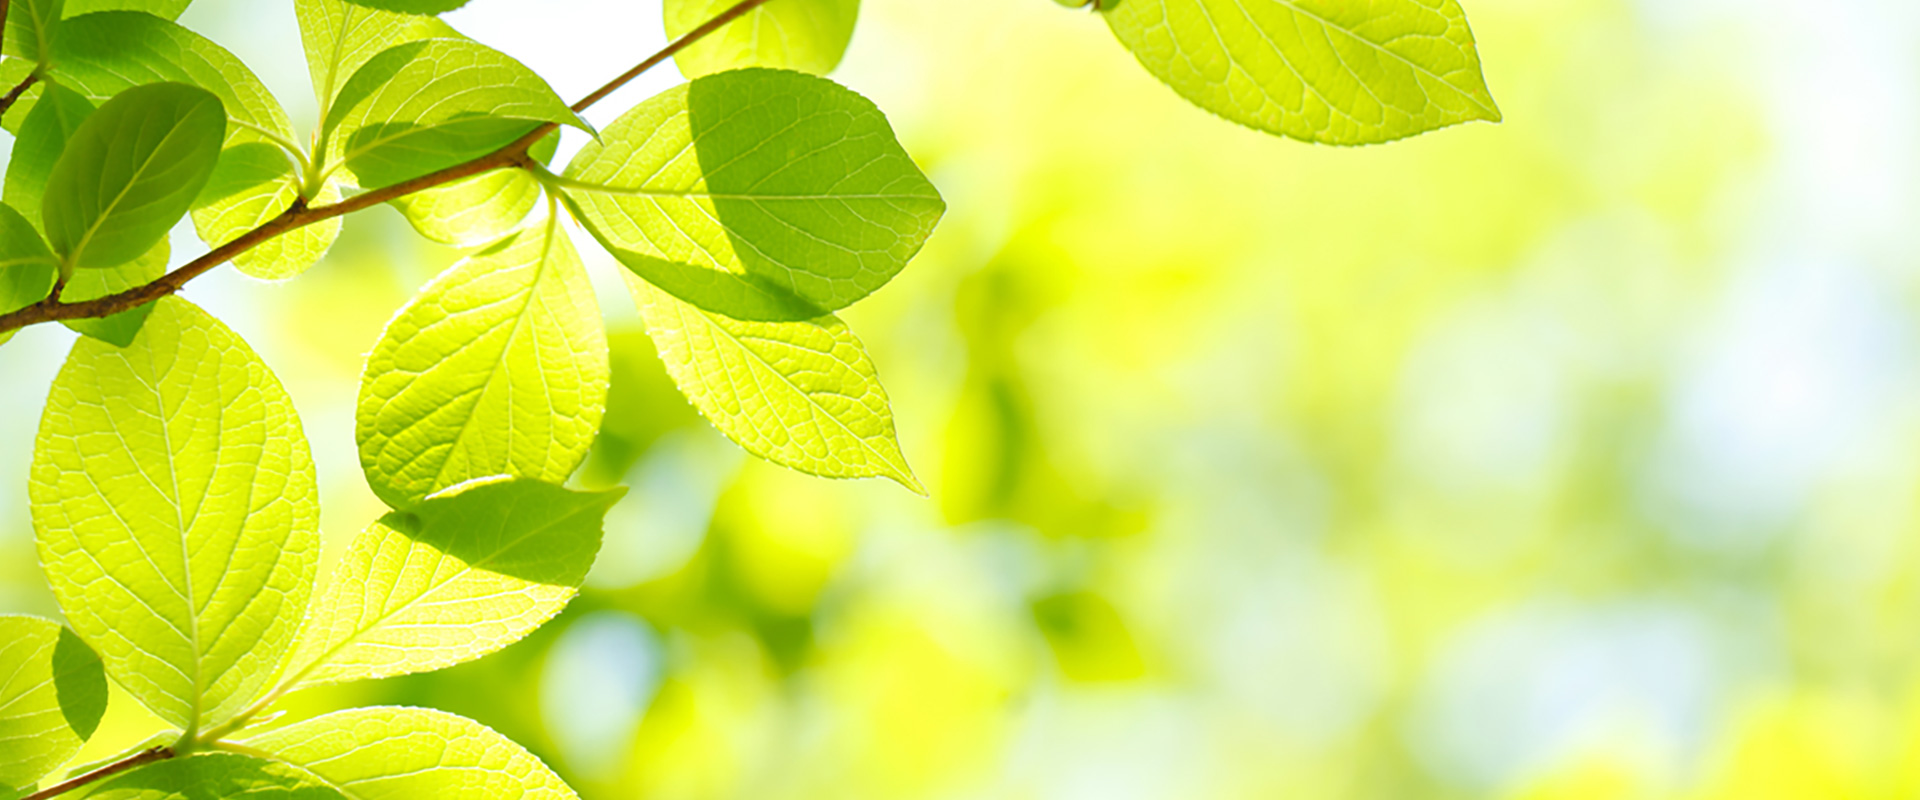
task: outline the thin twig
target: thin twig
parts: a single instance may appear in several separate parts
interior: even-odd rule
[[[174,754],[171,748],[162,746],[146,749],[134,755],[26,796],[21,800],[48,800],[70,791],[146,764],[172,758]]]
[[[559,128],[558,123],[543,123],[519,139],[489,154],[406,181],[357,195],[337,203],[309,208],[298,202],[274,218],[149,283],[93,300],[63,303],[55,293],[30,306],[0,316],[0,334],[44,322],[104,317],[134,308],[180,291],[188,282],[271,239],[306,226],[359,211],[415,193],[501,168],[537,166],[527,153],[533,144]],[[585,110],[687,47],[771,0],[742,0],[681,37],[572,106],[575,114]]]

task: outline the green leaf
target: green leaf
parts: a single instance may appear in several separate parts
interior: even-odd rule
[[[53,52],[52,41],[53,31],[62,15],[62,0],[13,0],[6,20],[4,54],[17,57],[44,66],[52,61]],[[8,82],[0,91],[10,88],[15,84]]]
[[[434,279],[392,320],[369,356],[359,399],[356,430],[362,467],[374,492],[394,508],[407,508],[431,493],[477,477],[503,474],[563,483],[579,465],[594,439],[604,411],[610,371],[605,335],[593,289],[573,246],[551,217],[542,228],[529,230],[455,265]]]
[[[389,513],[356,539],[337,570],[318,620],[303,638],[296,661],[302,686],[430,671],[475,659],[511,644],[551,619],[575,596],[600,546],[603,515],[626,491],[576,492],[536,480],[476,481],[428,499],[409,511]]]
[[[86,97],[63,86],[50,85],[20,127],[5,176],[4,201],[19,211],[38,229],[42,218],[42,204],[49,175],[75,132],[94,111],[94,105]]]
[[[106,708],[108,689],[99,658],[61,625],[46,620],[23,616],[0,615],[0,788],[31,785],[70,759],[94,733]]]
[[[438,14],[457,9],[466,5],[469,0],[351,0],[355,4],[381,10],[414,14]]]
[[[227,721],[257,697],[291,648],[311,590],[318,550],[316,484],[307,443],[290,400],[276,378],[236,334],[185,300],[163,297],[133,343],[125,350],[87,339],[77,341],[50,394],[34,448],[29,493],[40,558],[56,598],[77,633],[100,653],[110,676],[165,721],[190,731]]]
[[[170,241],[163,239],[144,255],[134,261],[112,268],[77,271],[62,291],[61,298],[63,302],[81,302],[115,294],[156,280],[165,274],[171,252]],[[103,318],[64,320],[62,324],[74,331],[118,347],[125,347],[131,343],[152,311],[153,305],[147,304]]]
[[[142,12],[169,20],[177,19],[190,5],[192,0],[66,0],[65,16],[69,18],[92,13],[108,11],[133,11]]]
[[[536,206],[541,195],[541,185],[531,174],[521,169],[503,169],[479,175],[446,185],[408,195],[392,202],[419,234],[434,241],[455,246],[473,246],[496,241],[515,229]],[[559,142],[556,134],[540,140],[530,151],[530,155],[543,163],[551,158]]]
[[[567,170],[570,205],[599,240],[633,271],[695,305],[743,319],[792,319],[796,316],[765,313],[766,292],[785,293],[825,311],[840,309],[879,288],[899,272],[927,239],[946,208],[938,193],[896,141],[884,117],[870,102],[828,80],[786,71],[755,69],[720,73],[668,91],[640,105],[608,127],[601,142],[587,144]]]
[[[61,23],[55,42],[61,56],[54,73],[56,80],[97,101],[137,85],[165,81],[196,85],[218,96],[228,116],[227,135],[218,169],[206,188],[194,201],[196,226],[202,240],[215,247],[243,232],[235,229],[246,221],[276,214],[287,206],[303,181],[291,154],[276,159],[263,155],[269,147],[290,153],[299,151],[284,110],[257,77],[229,51],[173,22],[143,13],[119,11],[92,14]],[[280,244],[255,250],[237,260],[238,267],[251,274],[280,278],[301,271],[327,249],[338,229],[336,223],[311,226],[279,237]]]
[[[186,212],[217,164],[227,121],[218,98],[208,91],[184,84],[160,83],[134,87],[109,100],[80,125],[48,177],[42,213],[48,239],[67,262],[82,267],[112,267],[132,261],[151,249]]]
[[[244,744],[294,764],[303,765],[354,800],[414,800],[418,798],[517,798],[521,800],[567,800],[577,796],[549,768],[521,747],[477,722],[443,712],[419,708],[383,707],[336,712],[254,738]]]
[[[1500,121],[1501,115],[1484,82],[1472,34],[1456,0],[1126,0],[1102,11],[1112,31],[1146,69],[1190,101],[1224,118],[1254,128],[1310,142],[1347,145],[1385,142],[1472,120]]]
[[[398,45],[368,60],[343,86],[322,131],[329,164],[344,164],[364,189],[390,185],[477,157],[514,141],[541,123],[554,122],[589,129],[539,76],[510,57],[466,39],[433,39]]]
[[[859,0],[782,0],[759,7],[673,56],[683,75],[692,78],[743,67],[765,67],[791,69],[816,74],[827,74],[839,64],[850,42],[859,10]],[[737,0],[664,0],[663,11],[668,39],[678,39],[735,5]]]
[[[248,800],[343,800],[345,796],[311,773],[293,766],[250,756],[223,752],[211,752],[156,762],[114,777],[86,796],[88,800],[215,800],[219,798],[244,798]]]
[[[295,6],[316,98],[320,102],[322,120],[329,116],[334,98],[350,76],[375,55],[399,44],[431,38],[458,38],[457,32],[439,20],[427,17],[381,11],[339,0],[296,0]]]
[[[196,201],[192,217],[200,237],[214,248],[237,238],[283,213],[301,194],[297,172],[280,149],[260,142],[248,142],[225,149],[211,179]],[[342,218],[335,217],[281,234],[238,255],[232,262],[242,273],[264,280],[283,280],[299,275],[324,257],[342,231]],[[310,206],[336,203],[341,196],[338,186],[327,181],[310,201]]]
[[[809,474],[833,478],[888,477],[916,492],[924,493],[899,450],[888,400],[865,348],[841,320],[831,314],[804,321],[776,322],[743,321],[698,309],[632,276],[625,276],[661,359],[671,377],[696,408],[724,434],[754,455]]]
[[[26,307],[45,298],[51,290],[58,271],[58,261],[26,218],[9,205],[0,205],[0,314],[9,313]],[[10,339],[13,331],[0,334],[0,344]]]

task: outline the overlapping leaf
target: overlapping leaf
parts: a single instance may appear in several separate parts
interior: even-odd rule
[[[371,58],[343,85],[322,130],[329,164],[344,164],[366,189],[394,184],[475,158],[509,143],[545,122],[587,127],[538,75],[504,54],[466,39],[432,39],[395,46]]]
[[[745,319],[798,319],[844,307],[888,283],[920,248],[945,210],[937,191],[897,143],[884,117],[868,100],[827,80],[788,71],[753,69],[715,74],[660,94],[609,125],[602,142],[587,144],[567,170],[569,204],[593,233],[624,264],[647,280],[700,307]],[[815,308],[795,315],[791,297]]]
[[[696,308],[632,276],[627,276],[649,333],[669,374],[695,407],[723,433],[754,455],[811,474],[835,478],[888,477],[915,491],[922,491],[899,449],[888,399],[864,347],[841,320],[829,314],[808,320],[777,322],[742,321]]]
[[[295,136],[280,104],[252,72],[227,50],[175,23],[144,13],[119,11],[90,14],[61,22],[55,38],[61,57],[53,74],[57,81],[98,102],[136,85],[164,81],[188,83],[205,89],[219,97],[228,115],[227,137],[220,165],[208,188],[195,199],[195,223],[201,239],[213,247],[222,244],[244,232],[239,226],[249,219],[271,218],[289,206],[303,178],[290,154],[276,160],[265,153],[269,148],[287,153],[296,149]],[[300,273],[329,248],[339,228],[335,224],[311,225],[282,235],[274,246],[243,255],[237,262],[240,268],[255,275],[282,276]],[[302,260],[282,263],[281,258]]]
[[[41,211],[48,240],[68,263],[81,267],[112,267],[132,261],[151,249],[188,210],[195,195],[204,187],[218,160],[227,122],[217,96],[187,84],[159,83],[135,87],[115,96],[80,124],[48,176]]]
[[[584,458],[603,416],[610,371],[605,336],[591,284],[572,245],[551,218],[544,226],[523,232],[456,265],[429,283],[390,323],[368,359],[359,402],[356,428],[363,469],[375,493],[395,508],[406,508],[429,494],[473,478],[504,474],[563,483]]]
[[[0,615],[0,790],[31,785],[71,758],[94,733],[106,708],[108,690],[99,658],[59,624],[33,617]]]
[[[0,205],[0,314],[12,312],[44,299],[51,290],[57,273],[57,260],[27,219],[9,205]],[[10,339],[12,332],[0,333],[0,344]]]
[[[1151,72],[1195,104],[1240,124],[1306,141],[1348,145],[1384,142],[1471,120],[1497,121],[1502,118],[1485,84],[1472,34],[1458,0],[1123,0],[1102,12],[1114,34]]]
[[[426,709],[389,707],[356,709],[323,716],[251,739],[245,745],[311,770],[352,800],[413,800],[417,798],[516,798],[520,800],[566,800],[577,796],[536,757],[494,731],[463,717]]]
[[[470,0],[351,0],[355,4],[375,9],[414,14],[437,14],[463,7]]]
[[[409,511],[389,513],[354,541],[322,605],[322,616],[303,640],[295,661],[302,686],[434,670],[474,659],[517,641],[558,613],[576,593],[600,546],[602,517],[625,490],[585,493],[529,479],[475,483],[429,499]]]
[[[169,20],[177,19],[191,4],[192,0],[65,0],[64,17],[74,17],[97,12],[126,10],[146,13]]]
[[[76,271],[60,294],[63,302],[80,302],[108,296],[151,282],[165,274],[171,252],[170,241],[163,239],[145,254],[131,262],[110,268]],[[147,304],[104,317],[63,320],[62,324],[74,331],[117,347],[124,347],[130,344],[152,312],[153,304]]]
[[[6,20],[4,36],[4,55],[17,57],[44,66],[52,61],[52,32],[62,13],[62,0],[12,0]],[[12,83],[8,83],[6,88],[11,88]]]
[[[39,554],[55,596],[76,632],[101,655],[109,675],[165,721],[189,730],[227,720],[258,696],[292,646],[312,585],[318,543],[315,471],[291,401],[272,374],[233,332],[184,300],[165,298],[153,306],[152,317],[125,350],[87,339],[77,342],[49,397],[34,449],[29,492]]]
[[[682,74],[694,78],[731,69],[750,67],[783,68],[824,75],[838,65],[850,42],[859,10],[859,0],[779,0],[759,7],[673,56]],[[735,5],[738,0],[664,0],[663,11],[668,38],[680,38]]]
[[[411,14],[394,13],[340,0],[296,0],[295,6],[316,99],[321,103],[321,118],[329,117],[333,101],[350,76],[377,54],[399,44],[433,38],[454,38],[459,35],[440,20]]]
[[[244,798],[248,800],[348,800],[346,796],[309,772],[286,764],[234,753],[212,752],[187,757],[163,760],[110,779],[86,795],[87,800],[212,800],[216,798]]]
[[[94,105],[87,98],[63,86],[49,85],[19,128],[5,176],[4,201],[25,216],[37,229],[41,227],[42,203],[49,175],[75,132],[94,111]]]

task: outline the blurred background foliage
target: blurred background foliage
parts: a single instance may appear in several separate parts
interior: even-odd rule
[[[585,594],[555,623],[502,654],[439,673],[311,692],[293,701],[295,715],[356,703],[428,705],[472,716],[529,745],[591,798],[1739,798],[1894,798],[1920,793],[1920,383],[1916,379],[1920,9],[1899,0],[1472,0],[1468,7],[1506,124],[1465,126],[1382,148],[1316,148],[1236,129],[1188,106],[1139,70],[1094,18],[1038,0],[869,0],[841,81],[879,102],[953,209],[925,251],[895,283],[849,312],[890,386],[905,448],[933,498],[880,482],[836,483],[789,473],[744,456],[699,420],[667,381],[607,258],[594,264],[613,331],[615,378],[606,429],[580,482],[630,485]],[[379,513],[354,461],[351,408],[364,353],[406,295],[459,254],[422,244],[386,209],[356,217],[327,263],[289,284],[263,285],[224,271],[188,293],[248,336],[290,387],[320,462],[329,553]],[[564,96],[579,96],[662,42],[656,2],[478,0],[449,21],[547,74]],[[0,350],[0,611],[56,612],[36,570],[24,474],[40,405],[72,334],[45,327]],[[240,53],[311,124],[290,2],[200,0],[184,20]],[[82,760],[121,748],[151,723],[123,696]],[[665,69],[606,106],[597,122],[677,80]]]

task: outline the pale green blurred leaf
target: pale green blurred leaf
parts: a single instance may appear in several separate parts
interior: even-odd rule
[[[69,18],[96,12],[122,10],[144,12],[169,20],[177,19],[190,5],[193,0],[66,0],[64,16]]]
[[[550,769],[520,746],[472,720],[435,710],[395,707],[357,709],[330,714],[254,738],[245,745],[309,769],[355,800],[414,800],[418,798],[517,798],[521,800],[560,800],[577,797]]]
[[[189,730],[226,721],[256,698],[292,645],[310,593],[318,549],[315,471],[298,418],[278,380],[236,334],[185,300],[162,298],[129,348],[119,349],[87,338],[76,343],[51,392],[34,449],[29,493],[40,558],[61,608],[77,633],[100,653],[113,679],[167,722]]]
[[[431,498],[408,511],[389,513],[356,539],[338,569],[315,626],[304,637],[296,657],[302,686],[431,671],[475,659],[519,640],[557,614],[576,593],[600,547],[603,515],[625,491],[576,492],[536,480],[478,481]]]
[[[673,56],[681,72],[689,78],[745,67],[765,67],[790,69],[822,75],[837,67],[849,44],[859,12],[859,0],[780,0],[761,6]],[[664,0],[663,11],[668,39],[677,39],[734,6],[738,0]]]
[[[1468,21],[1457,0],[1125,0],[1102,12],[1113,32],[1147,70],[1200,107],[1246,126],[1306,141],[1350,145],[1385,142],[1472,120],[1500,121],[1501,115],[1485,84]]]
[[[30,786],[71,758],[94,733],[107,706],[108,688],[99,658],[62,626],[47,620],[23,616],[0,615],[0,787]]]
[[[839,318],[828,314],[804,321],[770,322],[743,321],[701,310],[628,274],[627,281],[668,374],[699,411],[725,435],[755,455],[805,473],[834,478],[888,477],[916,492],[924,492],[899,450],[889,401],[863,345]]]
[[[37,231],[41,227],[42,203],[49,175],[72,136],[94,111],[94,105],[85,97],[63,86],[50,85],[23,122],[17,134],[5,177],[4,201],[25,216]]]
[[[345,83],[323,128],[329,164],[344,164],[366,189],[390,185],[477,157],[515,140],[541,123],[552,122],[587,127],[541,78],[511,57],[466,39],[433,39],[398,45],[371,58]]]
[[[218,98],[205,90],[185,84],[161,83],[135,87],[115,96],[80,124],[48,176],[42,210],[47,239],[61,256],[78,267],[112,267],[132,261],[151,249],[186,212],[217,164],[227,122]]]
[[[473,478],[504,474],[563,483],[585,457],[604,412],[609,375],[606,335],[590,281],[570,241],[551,219],[451,267],[424,287],[393,319],[368,358],[359,400],[356,430],[363,469],[374,492],[396,509],[408,507],[428,494]]]
[[[338,0],[296,0],[295,7],[316,99],[321,103],[321,118],[328,118],[333,99],[350,76],[375,55],[398,44],[430,38],[453,38],[459,36],[452,28],[434,18],[387,12]]]
[[[306,771],[289,765],[233,753],[211,752],[156,762],[112,778],[87,795],[88,800],[215,800],[221,798],[245,798],[249,800],[347,800],[346,796]]]
[[[746,319],[792,319],[795,315],[766,313],[767,291],[789,294],[825,311],[843,308],[890,281],[924,243],[946,208],[938,193],[896,141],[883,115],[868,100],[828,80],[787,71],[755,69],[719,73],[670,90],[631,110],[607,128],[601,142],[587,144],[567,169],[570,205],[599,240],[627,266],[655,284],[703,308]]]
[[[110,268],[76,271],[60,294],[63,302],[79,302],[112,295],[151,282],[165,274],[171,253],[171,245],[167,239],[163,239],[145,254],[131,262]],[[147,304],[102,318],[63,320],[61,324],[79,333],[123,348],[131,343],[152,311],[153,305]]]
[[[52,40],[53,31],[62,14],[62,0],[12,0],[6,20],[4,54],[44,65],[51,61],[53,53]],[[11,88],[14,83],[8,82],[0,91]]]

